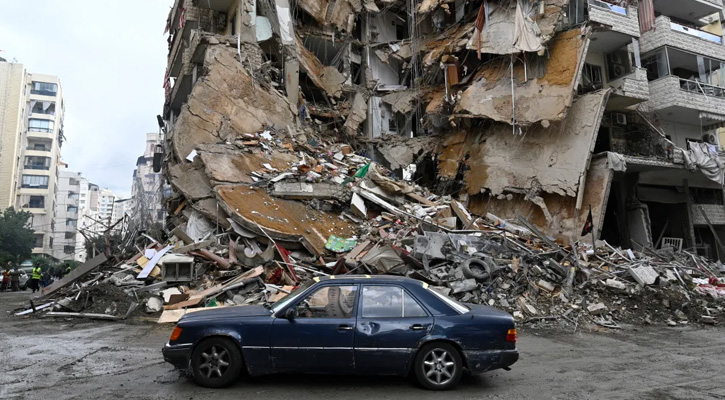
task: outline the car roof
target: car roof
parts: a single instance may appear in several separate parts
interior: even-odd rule
[[[387,275],[354,275],[337,275],[323,276],[314,278],[315,281],[320,282],[330,281],[333,280],[338,281],[368,283],[390,283],[411,284],[426,285],[424,282],[417,280],[401,276]]]

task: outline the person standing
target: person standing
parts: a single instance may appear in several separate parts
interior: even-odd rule
[[[32,270],[31,282],[31,286],[33,293],[40,290],[40,280],[42,277],[42,270],[40,266],[34,266]]]
[[[20,289],[19,281],[20,279],[20,271],[17,269],[11,269],[10,274],[11,284],[11,288],[13,292],[21,290]]]
[[[2,281],[0,284],[0,291],[4,291],[10,288],[10,272],[9,268],[3,271],[2,276]]]

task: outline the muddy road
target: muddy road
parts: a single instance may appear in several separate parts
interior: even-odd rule
[[[160,351],[172,328],[140,321],[127,323],[76,320],[24,319],[11,316],[8,311],[27,304],[29,292],[11,293],[0,293],[0,399],[63,399],[86,398],[167,399],[278,399],[282,398],[307,399],[333,398],[338,399],[500,399],[698,399],[725,398],[725,335],[720,327],[655,327],[631,328],[610,333],[567,333],[524,330],[519,339],[520,360],[510,372],[497,371],[474,377],[465,377],[457,390],[443,394],[425,391],[400,378],[286,375],[277,375],[251,379],[243,378],[230,389],[211,390],[198,387],[162,360]]]

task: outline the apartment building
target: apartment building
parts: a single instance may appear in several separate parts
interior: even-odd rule
[[[23,137],[26,121],[24,117],[26,104],[25,99],[27,74],[22,64],[8,62],[0,57],[0,206],[2,210],[15,205],[20,167],[20,158],[22,153]]]
[[[155,154],[161,155],[159,148],[162,142],[162,135],[159,133],[147,133],[145,142],[144,153],[137,159],[136,168],[133,173],[132,186],[132,196],[129,202],[123,205],[126,209],[127,213],[144,227],[156,223],[163,223],[166,213],[163,203],[164,195],[169,191],[168,187],[164,183],[162,173],[154,171],[154,160]],[[160,158],[156,162],[161,163]]]
[[[36,241],[33,254],[54,255],[55,202],[59,172],[60,149],[63,143],[63,123],[64,109],[62,91],[59,79],[54,76],[27,72],[22,64],[0,60],[0,174],[0,208],[13,207],[33,213],[32,227],[35,231]]]
[[[87,180],[82,177],[81,173],[63,170],[59,174],[55,201],[56,205],[55,219],[56,225],[56,229],[53,233],[54,240],[53,257],[59,260],[74,260],[81,261],[84,257],[84,241],[79,241],[79,234],[78,230],[79,224],[79,220],[82,215],[82,207],[85,207],[85,200],[81,203],[81,193],[84,182],[87,187]]]
[[[414,178],[440,195],[452,195],[476,215],[492,214],[510,222],[524,218],[561,243],[579,239],[590,209],[594,220],[594,236],[628,248],[659,247],[664,243],[693,248],[706,256],[725,258],[725,253],[716,247],[716,235],[725,237],[725,212],[720,141],[725,120],[723,22],[723,0],[521,0],[386,2],[385,8],[376,2],[300,0],[291,5],[285,0],[258,3],[251,0],[205,1],[177,0],[168,17],[169,49],[163,116],[167,130],[165,172],[175,192],[166,202],[169,210],[187,207],[211,220],[225,221],[219,207],[239,217],[254,214],[246,203],[227,204],[214,188],[227,184],[246,183],[260,161],[251,149],[233,143],[264,131],[287,132],[292,141],[312,136],[345,142],[396,172],[415,164]]]

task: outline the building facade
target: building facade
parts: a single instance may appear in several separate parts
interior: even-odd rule
[[[146,138],[144,152],[142,156],[138,157],[135,169],[132,178],[132,194],[131,201],[123,207],[132,209],[128,212],[133,219],[141,224],[144,228],[151,224],[158,223],[163,223],[166,212],[163,203],[163,198],[166,188],[163,179],[163,175],[159,172],[154,172],[153,164],[154,162],[154,155],[157,151],[157,146],[161,145],[163,140],[162,135],[157,133],[147,133]]]
[[[24,129],[26,121],[24,117],[26,104],[25,98],[27,74],[22,64],[8,62],[0,58],[0,206],[2,210],[15,205],[22,150]]]
[[[84,260],[84,241],[78,241],[78,234],[79,220],[82,213],[82,208],[85,204],[81,205],[81,193],[84,182],[87,186],[87,180],[82,177],[80,173],[63,170],[59,173],[56,195],[56,210],[55,215],[56,229],[53,233],[54,239],[53,257],[59,260],[73,260],[80,261]]]
[[[56,252],[54,231],[56,227],[55,217],[57,186],[59,177],[60,153],[64,138],[63,133],[64,104],[60,80],[54,76],[27,72],[22,64],[5,62],[3,59],[0,63],[0,153],[0,207],[5,208],[10,206],[33,213],[32,227],[35,231],[35,241],[34,254],[42,254],[52,257]]]
[[[316,0],[299,0],[293,8],[286,0],[258,3],[251,0],[229,0],[210,3],[176,0],[168,18],[169,48],[163,115],[166,130],[165,173],[175,190],[167,209],[201,214],[209,220],[224,221],[219,208],[251,220],[255,211],[242,201],[229,204],[219,193],[220,185],[243,184],[258,180],[254,173],[260,163],[254,141],[271,131],[288,140],[315,135],[344,142],[394,171],[416,165],[414,179],[440,195],[451,195],[476,216],[494,215],[510,222],[524,218],[560,243],[592,239],[580,235],[590,210],[594,220],[594,237],[628,248],[658,247],[676,242],[710,257],[725,259],[725,249],[715,248],[718,236],[725,243],[724,159],[725,109],[725,59],[722,0],[504,0],[388,2],[383,10],[374,4],[339,1],[320,7]],[[273,158],[265,148],[260,153]]]

